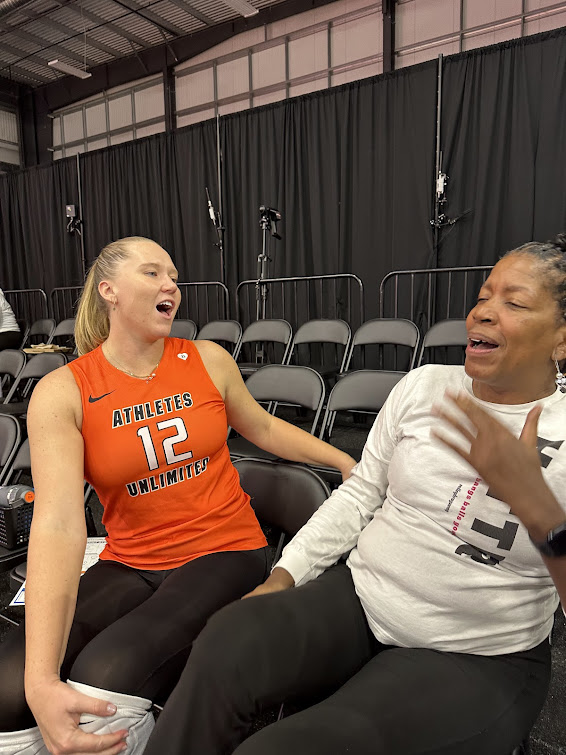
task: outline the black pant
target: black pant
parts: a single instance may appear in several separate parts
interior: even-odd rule
[[[235,750],[238,755],[476,755],[507,755],[526,736],[544,704],[549,682],[550,662],[548,641],[527,652],[492,657],[382,646],[371,634],[346,565],[338,565],[303,587],[231,604],[214,615],[195,643],[189,661],[154,730],[144,755],[227,755]],[[259,731],[238,747],[248,732],[251,723],[262,710],[284,701],[296,701],[299,696],[322,701]]]
[[[100,561],[81,578],[75,615],[61,672],[61,677],[93,686],[158,701],[168,694],[178,679],[195,639],[211,615],[220,608],[250,591],[266,578],[268,570],[267,548],[257,550],[224,552],[203,556],[175,570],[152,572],[133,569],[114,562]],[[24,698],[24,667],[25,645],[24,629],[22,625],[9,635],[0,647],[0,731],[22,730],[36,724]]]
[[[22,341],[22,333],[18,331],[6,331],[0,333],[0,350],[7,349],[18,349]]]

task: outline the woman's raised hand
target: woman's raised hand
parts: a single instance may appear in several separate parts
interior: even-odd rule
[[[527,528],[533,537],[537,537],[539,526],[544,530],[548,521],[555,518],[560,508],[543,478],[537,444],[537,427],[542,407],[537,405],[529,412],[519,438],[515,437],[511,432],[464,393],[453,394],[447,393],[446,397],[452,405],[460,409],[461,415],[457,416],[445,406],[434,406],[433,413],[454,428],[464,440],[469,441],[469,450],[460,446],[435,429],[432,434],[455,451],[472,466],[489,486],[490,495],[504,501]]]
[[[83,732],[79,726],[80,714],[86,713],[98,716],[111,716],[117,711],[115,706],[102,700],[84,695],[58,679],[34,687],[32,691],[27,691],[27,700],[42,734],[47,749],[54,755],[69,755],[77,753],[103,755],[115,755],[125,750],[127,746],[126,740],[127,730],[123,729],[113,733],[101,735]]]

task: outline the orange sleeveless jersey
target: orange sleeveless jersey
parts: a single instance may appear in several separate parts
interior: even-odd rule
[[[249,501],[249,497],[241,488],[238,474],[231,462],[226,442],[227,422],[224,403],[206,370],[195,345],[185,339],[166,338],[163,356],[153,379],[148,382],[131,377],[112,366],[105,358],[100,347],[68,364],[81,391],[83,414],[82,434],[85,446],[85,478],[96,489],[104,509],[103,523],[108,531],[107,544],[100,559],[114,560],[135,568],[157,570],[174,568],[205,554],[221,551],[256,549],[264,546],[266,542]]]

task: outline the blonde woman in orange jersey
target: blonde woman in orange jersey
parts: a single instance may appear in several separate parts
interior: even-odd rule
[[[0,652],[0,687],[2,691],[0,753],[141,753],[152,727],[151,700],[171,689],[190,651],[191,644],[213,611],[249,592],[267,576],[266,542],[230,460],[225,438],[228,424],[255,444],[288,459],[337,467],[347,479],[354,459],[310,435],[266,413],[247,392],[235,362],[224,349],[213,343],[168,338],[172,321],[179,305],[178,273],[169,255],[153,241],[133,236],[107,245],[89,273],[77,315],[76,338],[81,357],[44,378],[35,389],[28,416],[36,504],[29,549],[25,652],[23,630],[11,634]],[[83,501],[83,478],[93,484],[101,499],[108,536],[100,561],[78,581],[86,538]]]

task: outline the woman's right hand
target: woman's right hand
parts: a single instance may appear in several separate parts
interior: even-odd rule
[[[115,715],[116,707],[105,701],[82,694],[58,679],[37,685],[26,691],[27,701],[39,727],[47,749],[54,755],[71,755],[76,753],[98,755],[115,755],[125,750],[127,746],[126,740],[127,730],[123,729],[113,733],[101,735],[83,732],[79,726],[80,714],[87,713],[102,717]]]
[[[243,596],[244,599],[281,591],[294,587],[294,580],[290,573],[284,569],[279,567],[275,567],[270,575],[265,582],[261,584],[249,593]]]

